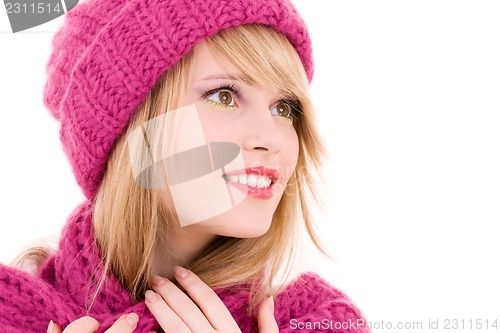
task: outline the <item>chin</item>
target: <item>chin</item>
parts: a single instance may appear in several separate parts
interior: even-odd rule
[[[239,235],[235,235],[232,237],[243,238],[255,238],[263,236],[269,229],[269,225],[265,226],[267,227],[260,228],[256,228],[256,226],[251,226],[253,227],[249,229],[239,233]]]
[[[256,238],[261,236],[265,234],[269,229],[272,222],[272,216],[270,217],[255,219],[245,218],[245,217],[235,220],[234,219],[223,221],[214,228],[213,233],[223,236],[239,238]]]

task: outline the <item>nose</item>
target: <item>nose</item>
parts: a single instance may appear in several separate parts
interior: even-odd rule
[[[265,152],[271,155],[277,154],[281,149],[284,143],[284,138],[277,122],[272,115],[267,105],[259,105],[247,111],[245,120],[241,129],[243,136],[242,148],[248,151],[260,151]]]

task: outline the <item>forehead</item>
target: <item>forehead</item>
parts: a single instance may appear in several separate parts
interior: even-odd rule
[[[209,47],[206,41],[202,41],[193,48],[193,56],[190,75],[191,79],[195,81],[204,78],[216,78],[217,75],[232,74],[241,74],[241,71],[223,55],[219,54],[215,57],[213,51]]]
[[[299,73],[297,65],[303,68],[299,58],[295,59],[288,53],[291,52],[278,42],[268,45],[255,38],[241,41],[230,37],[222,42],[204,40],[195,46],[192,51],[188,69],[189,83],[198,82],[210,79],[230,79],[239,80],[250,86],[263,86],[275,93],[290,99],[301,100],[307,97],[306,89],[307,81],[304,73]],[[236,43],[235,48],[231,47]]]

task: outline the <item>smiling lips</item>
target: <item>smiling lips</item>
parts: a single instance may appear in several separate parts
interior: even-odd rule
[[[273,186],[279,178],[279,174],[278,170],[266,168],[262,166],[253,167],[242,170],[233,171],[223,175],[223,178],[230,184],[245,193],[260,199],[270,199],[273,195]]]

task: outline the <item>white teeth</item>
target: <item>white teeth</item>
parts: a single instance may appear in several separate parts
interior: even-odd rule
[[[266,187],[271,185],[272,181],[271,178],[267,178],[266,185]]]
[[[248,175],[247,182],[248,185],[252,187],[256,187],[258,179],[259,178],[255,175],[251,174],[252,175]]]
[[[261,176],[259,178],[258,176],[257,188],[263,188],[268,186],[267,182],[269,178]]]
[[[244,174],[242,175],[236,176],[238,175],[232,175],[227,177],[228,181],[236,183],[237,182],[241,184],[246,185],[253,187],[260,188],[264,188],[270,186],[270,185],[272,181],[270,177],[264,176],[260,176],[252,174],[248,175]]]

